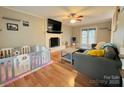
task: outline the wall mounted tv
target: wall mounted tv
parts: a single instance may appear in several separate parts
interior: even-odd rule
[[[58,34],[62,33],[61,30],[62,23],[58,21],[52,19],[48,19],[47,22],[47,32],[49,33],[53,33]]]

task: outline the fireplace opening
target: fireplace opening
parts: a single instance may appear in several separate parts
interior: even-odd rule
[[[55,38],[50,38],[49,45],[50,43],[50,47],[55,47],[60,46],[60,39],[57,37],[53,37]]]

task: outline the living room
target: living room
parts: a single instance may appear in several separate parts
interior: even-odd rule
[[[122,86],[123,70],[120,73],[119,69],[123,68],[124,48],[123,23],[123,19],[124,7],[110,6],[69,6],[11,6],[0,7],[0,23],[1,21],[0,28],[0,51],[5,51],[0,53],[0,75],[1,73],[0,82],[0,86],[8,86],[12,87],[21,86],[55,86],[53,87],[60,86]],[[87,52],[88,57],[81,56],[85,51],[100,47],[104,43],[103,47],[110,46],[116,48],[119,52],[118,56],[120,57],[121,61],[116,65],[120,67],[116,70],[114,62],[119,60],[119,58],[112,60],[103,58],[103,54],[96,54],[95,56],[101,57],[100,59],[95,57],[94,58],[94,53],[89,53],[94,51]],[[114,79],[118,80],[119,83],[115,84],[108,84],[108,81],[101,84],[100,85],[96,84],[102,77],[107,80],[112,78],[106,75],[115,75]],[[91,69],[87,69],[87,66],[89,61],[102,61],[104,62],[101,64],[94,63],[99,66]],[[93,76],[93,81],[88,79],[92,77],[86,77],[88,73],[88,76]],[[50,73],[54,73],[55,75],[59,75],[59,78],[58,78]],[[22,63],[15,64],[19,61],[22,60]],[[84,60],[88,63],[84,65]],[[64,75],[68,76],[68,78],[65,78]],[[30,53],[34,51],[38,53]],[[44,74],[47,72],[48,76]],[[55,32],[59,30],[61,32]],[[40,54],[42,51],[42,57]],[[8,66],[10,68],[4,68]],[[113,67],[113,70],[109,69]],[[102,72],[96,72],[97,70]],[[24,67],[23,69],[19,67]],[[61,71],[63,69],[64,73]],[[114,56],[110,56],[111,58]],[[84,75],[81,73],[85,73]],[[44,72],[41,74],[39,73]],[[55,28],[53,26],[54,24]],[[108,52],[111,53],[111,51]],[[32,63],[37,62],[38,63]],[[24,63],[27,62],[27,64]],[[106,68],[106,70],[103,69]]]

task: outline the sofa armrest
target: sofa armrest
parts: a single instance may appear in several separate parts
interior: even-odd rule
[[[75,53],[73,55],[74,64],[74,68],[79,71],[79,72],[84,73],[90,76],[91,77],[96,79],[97,78],[102,78],[100,79],[105,78],[102,76],[107,75],[117,75],[119,76],[120,74],[118,70],[122,65],[120,61],[117,61],[113,60],[103,57],[95,57],[83,54],[79,54]]]

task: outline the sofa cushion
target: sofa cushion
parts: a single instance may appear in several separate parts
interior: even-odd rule
[[[95,49],[101,49],[101,47],[106,43],[104,42],[99,42],[95,47]]]
[[[105,50],[105,54],[104,57],[112,59],[115,59],[117,55],[114,49],[115,48],[109,47],[105,47],[104,50]]]

